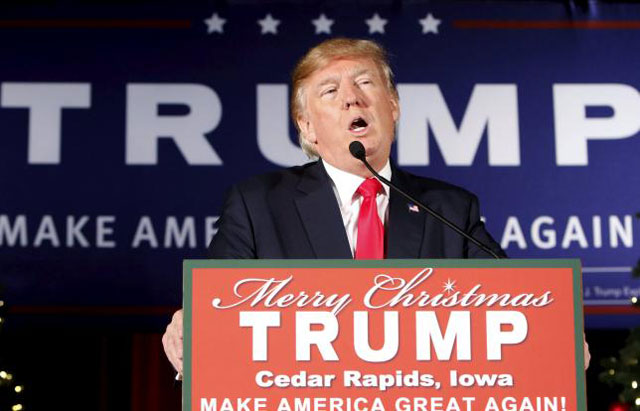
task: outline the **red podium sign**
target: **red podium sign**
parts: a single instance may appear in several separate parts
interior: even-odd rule
[[[297,410],[337,411],[382,410],[405,411],[555,411],[586,410],[583,362],[583,326],[580,267],[578,260],[409,260],[361,261],[328,260],[228,261],[184,261],[185,344],[184,409],[198,411]]]

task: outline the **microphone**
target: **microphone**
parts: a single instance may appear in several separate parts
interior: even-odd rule
[[[422,209],[435,218],[477,246],[482,250],[496,259],[501,259],[501,257],[488,247],[464,231],[439,213],[424,204],[399,188],[388,180],[377,173],[368,162],[366,159],[366,151],[362,143],[358,141],[352,141],[349,146],[349,150],[353,157],[363,162],[363,163],[367,168],[377,179],[391,188],[413,203],[418,205]]]

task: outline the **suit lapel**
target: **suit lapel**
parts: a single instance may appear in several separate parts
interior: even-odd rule
[[[412,203],[411,203],[401,195],[391,190],[389,205],[389,214],[387,238],[387,258],[391,259],[408,258],[420,258],[424,239],[425,223],[425,212],[421,210],[418,213]],[[412,185],[408,175],[394,166],[392,173],[392,182],[400,188],[414,197],[419,198],[419,193]]]
[[[319,161],[309,167],[301,177],[297,187],[298,195],[295,200],[297,209],[316,258],[325,259],[351,259],[352,255],[336,198],[331,186],[330,180],[320,161]]]

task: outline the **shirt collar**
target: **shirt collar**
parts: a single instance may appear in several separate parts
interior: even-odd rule
[[[342,208],[348,206],[352,203],[354,193],[365,179],[359,176],[339,169],[323,161],[323,164],[334,186],[338,195],[338,200]],[[389,159],[378,173],[382,176],[390,181],[392,172]],[[383,188],[386,195],[389,196],[389,188],[386,184],[382,183]]]

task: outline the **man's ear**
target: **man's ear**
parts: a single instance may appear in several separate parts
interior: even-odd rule
[[[399,102],[396,98],[392,97],[391,100],[392,115],[394,122],[397,122],[399,118],[400,114]]]
[[[315,145],[316,143],[316,139],[315,132],[311,123],[306,117],[301,115],[297,120],[297,124],[301,132],[304,139],[310,144]]]

